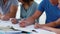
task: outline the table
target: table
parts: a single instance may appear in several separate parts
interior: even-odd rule
[[[0,32],[4,32],[7,34],[17,34],[21,34],[21,30],[22,31],[30,32],[30,34],[56,34],[56,33],[48,31],[41,29],[35,29],[34,26],[35,25],[31,25],[24,28],[21,27],[17,24],[11,24],[13,23],[9,20],[10,21],[4,21],[0,20],[0,26],[4,26],[5,27],[9,26],[13,26],[14,28],[20,30],[18,31],[8,31],[6,32],[4,31],[0,31]],[[35,32],[31,31],[33,30],[37,31]],[[12,32],[13,32],[14,33],[12,33]]]

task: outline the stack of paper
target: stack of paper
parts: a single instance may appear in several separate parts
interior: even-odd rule
[[[11,21],[1,21],[0,19],[0,25],[5,27],[10,26],[14,26],[12,27],[21,31],[24,31],[33,33],[40,34],[38,33],[43,34],[54,34],[56,33],[48,31],[41,29],[36,29],[35,30],[34,25],[31,25],[24,28],[20,27],[19,24],[12,24]],[[34,30],[36,31],[31,31]]]

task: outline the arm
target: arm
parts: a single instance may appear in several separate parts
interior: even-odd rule
[[[51,22],[47,24],[37,24],[36,22],[35,27],[36,28],[41,28],[45,26],[51,27],[55,27],[59,25],[60,25],[60,17],[59,19],[53,22]]]
[[[47,24],[45,24],[46,26],[55,27],[59,25],[60,25],[60,17],[59,19],[53,22],[51,22]]]
[[[25,20],[21,21],[20,24],[21,27],[26,27],[24,26],[30,25],[34,23],[35,23],[35,19],[37,19],[42,13],[42,12],[37,10],[33,15]]]
[[[10,17],[10,18],[15,17],[18,7],[18,6],[11,5],[10,9],[10,13],[6,14],[6,15]]]
[[[0,12],[0,20],[2,15]]]
[[[39,18],[41,16],[42,12],[38,10],[36,10],[36,11],[32,16],[27,19],[29,23],[30,21],[31,24],[34,23],[35,19]]]
[[[60,29],[53,28],[49,27],[43,27],[42,29],[54,32],[57,34],[60,34]]]
[[[11,17],[15,17],[18,7],[18,0],[11,0],[10,12],[11,13],[9,13],[5,15],[9,15],[10,19]]]
[[[11,3],[9,10],[9,13],[7,13],[0,18],[3,20],[9,20],[10,18],[14,18],[16,14],[18,6],[18,0],[12,0],[10,1]]]
[[[20,22],[20,26],[22,27],[28,25],[34,24],[35,23],[35,19],[39,18],[44,11],[45,5],[45,1],[43,1],[39,4],[38,8],[32,16],[27,18],[27,19],[24,20]]]
[[[4,20],[9,20],[10,18],[14,18],[16,14],[17,10],[17,6],[11,5],[10,10],[10,12],[6,14],[1,16],[1,19]]]

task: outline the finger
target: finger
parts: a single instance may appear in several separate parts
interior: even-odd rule
[[[40,27],[36,26],[34,27],[37,29]]]
[[[10,21],[14,20],[16,18],[10,18]]]
[[[2,20],[7,21],[9,20],[9,17],[3,17]]]
[[[13,24],[16,22],[12,21]]]
[[[35,23],[35,28],[38,29],[39,27],[37,23]]]
[[[25,23],[20,23],[20,27],[25,27]]]
[[[14,24],[16,24],[16,20],[14,20],[10,21]]]

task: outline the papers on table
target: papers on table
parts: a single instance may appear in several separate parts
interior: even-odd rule
[[[35,30],[34,25],[29,25],[31,26],[28,26],[24,28],[18,27],[16,25],[16,29],[22,30],[23,31],[32,32],[32,34],[34,33],[37,34],[41,34],[39,33],[44,34],[48,34],[46,33],[51,34],[56,34],[53,32],[48,31],[41,29],[36,29]],[[35,32],[31,31],[33,30],[37,31]]]
[[[13,26],[16,29],[20,30],[20,31],[32,32],[32,33],[36,33],[37,34],[41,33],[41,34],[47,34],[48,33],[48,34],[55,34],[54,32],[47,31],[42,29],[36,29],[34,28],[34,25],[31,25],[24,28],[20,27],[19,24],[12,24],[11,21],[2,21],[2,20],[0,20],[0,26],[8,27],[7,26]],[[32,30],[35,30],[35,31],[32,31]],[[35,32],[36,31],[36,32]]]

